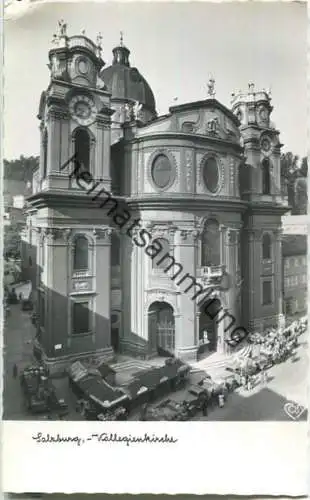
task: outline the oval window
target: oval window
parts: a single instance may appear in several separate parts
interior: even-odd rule
[[[169,160],[165,155],[161,154],[156,157],[153,163],[152,168],[152,179],[154,183],[157,187],[162,189],[168,186],[172,179],[172,167]]]
[[[80,58],[78,62],[78,68],[80,73],[84,74],[88,73],[89,67],[89,65],[87,59],[81,58]]]
[[[217,164],[215,158],[209,158],[204,162],[203,171],[203,176],[204,182],[208,190],[213,193],[217,191],[219,183],[219,172]]]

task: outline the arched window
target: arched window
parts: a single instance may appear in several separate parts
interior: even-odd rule
[[[262,193],[265,194],[270,194],[270,163],[268,159],[264,159],[262,163]]]
[[[202,236],[201,255],[201,266],[215,266],[220,265],[220,236],[219,225],[216,220],[210,220],[206,222]]]
[[[162,248],[158,254],[152,261],[152,267],[155,269],[163,269],[167,268],[168,265],[169,267],[170,260],[162,257],[172,254],[170,252],[170,244],[168,240],[163,238],[156,238],[158,239],[154,240],[155,245],[154,245],[156,249]]]
[[[120,264],[120,239],[118,235],[114,232],[112,233],[111,242],[111,265],[114,266],[119,266]]]
[[[75,146],[74,150],[75,156],[76,161],[81,165],[81,170],[90,172],[90,137],[87,131],[80,128],[76,130],[74,137],[75,141]]]
[[[267,233],[266,232],[263,236],[262,241],[262,250],[263,260],[266,260],[271,259],[271,239],[269,234]]]
[[[43,178],[46,178],[47,172],[47,157],[48,139],[48,134],[46,129],[43,134]]]
[[[87,270],[89,266],[88,257],[88,241],[86,237],[81,235],[76,237],[74,243],[74,263],[73,267],[75,271]]]
[[[208,158],[204,161],[204,163],[202,173],[203,175],[203,179],[206,187],[211,193],[215,193],[218,190],[219,184],[220,179],[219,170],[216,159],[212,157]]]

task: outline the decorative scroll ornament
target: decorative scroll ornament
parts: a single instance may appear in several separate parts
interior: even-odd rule
[[[102,239],[109,239],[111,236],[113,232],[113,228],[109,227],[104,227],[102,228],[94,228],[93,230],[93,234],[95,238]]]
[[[197,229],[186,229],[180,231],[181,239],[185,241],[190,240],[194,241],[198,238],[200,233],[199,232]]]
[[[218,117],[215,117],[211,119],[207,122],[207,133],[212,134],[210,135],[215,135],[218,133],[219,129],[219,122]]]
[[[192,152],[187,150],[186,153],[186,182],[188,191],[190,191],[192,187],[192,182],[193,162],[193,157]]]

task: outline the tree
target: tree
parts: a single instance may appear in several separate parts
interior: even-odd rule
[[[5,257],[11,257],[17,259],[21,257],[20,253],[21,245],[21,238],[20,234],[21,230],[21,224],[16,223],[9,226],[5,226],[4,235],[4,253]]]
[[[307,177],[308,173],[308,161],[307,157],[304,157],[302,160],[300,170],[300,175],[303,177]]]
[[[293,154],[292,152],[288,152],[281,155],[281,181],[285,183],[287,188],[288,202],[292,209],[291,213],[294,215],[307,213],[307,181],[306,179],[308,171],[307,158],[305,157],[300,161],[298,156]]]
[[[26,183],[32,180],[33,170],[38,166],[39,162],[39,157],[32,156],[28,157],[21,155],[19,159],[11,160],[9,161],[4,159],[4,179],[23,181]]]
[[[295,184],[295,203],[294,212],[296,215],[300,215],[307,214],[308,199],[307,192],[307,178],[305,177],[300,177],[296,179]]]

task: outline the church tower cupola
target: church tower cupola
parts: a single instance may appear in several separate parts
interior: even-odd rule
[[[123,41],[123,33],[121,32],[120,40],[120,44],[118,46],[113,49],[113,60],[112,64],[114,65],[118,64],[129,67],[130,66],[129,59],[130,52],[128,48],[124,46]]]

